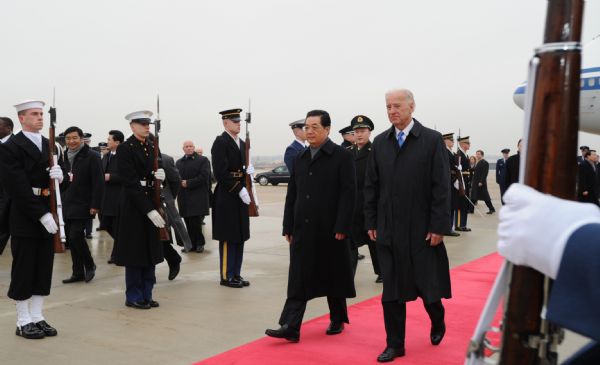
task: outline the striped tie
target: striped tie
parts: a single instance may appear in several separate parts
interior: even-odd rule
[[[398,134],[397,139],[397,141],[400,148],[401,148],[405,141],[404,135],[405,137],[405,135],[403,131],[402,131]]]

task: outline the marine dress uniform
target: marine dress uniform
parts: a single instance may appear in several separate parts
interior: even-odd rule
[[[60,166],[56,165],[49,169],[49,141],[27,123],[33,119],[41,120],[44,101],[25,101],[15,106],[24,130],[16,134],[7,142],[0,146],[0,164],[2,184],[11,200],[10,211],[10,228],[12,258],[11,279],[7,297],[16,301],[17,319],[16,335],[31,339],[38,339],[47,336],[57,336],[57,331],[46,322],[42,314],[43,297],[49,295],[51,286],[54,254],[53,235],[58,229],[55,221],[50,212],[50,197],[49,186],[52,182],[50,177],[55,178],[62,182],[64,176]]]
[[[249,282],[241,278],[241,270],[243,259],[244,242],[250,238],[248,205],[240,197],[240,192],[246,188],[245,183],[246,166],[245,155],[245,142],[240,138],[224,131],[221,135],[217,136],[211,149],[213,171],[217,184],[214,190],[212,208],[212,231],[213,239],[219,241],[221,285],[237,288],[248,286]],[[229,120],[239,123],[241,109],[232,109],[220,112],[223,120]]]
[[[155,265],[163,261],[163,245],[159,238],[158,228],[164,227],[165,223],[156,210],[152,198],[153,187],[157,180],[164,180],[165,176],[163,169],[153,172],[153,164],[154,144],[146,137],[143,141],[134,134],[118,146],[116,155],[118,171],[121,179],[122,188],[118,214],[115,247],[115,263],[119,266],[125,266],[126,296],[126,306],[141,309],[147,309],[158,306],[157,302],[153,300],[152,290],[156,281],[155,272]],[[152,113],[148,111],[130,113],[126,117],[131,123],[150,124]]]
[[[467,232],[472,230],[467,226],[468,213],[472,204],[469,201],[469,195],[471,191],[471,183],[472,173],[469,161],[469,158],[459,147],[456,154],[456,162],[458,167],[461,172],[464,183],[464,194],[466,195],[459,196],[455,217],[455,231],[463,231]],[[469,143],[469,136],[465,137],[458,137],[457,140],[460,143]]]

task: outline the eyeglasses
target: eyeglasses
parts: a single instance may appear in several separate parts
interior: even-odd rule
[[[303,128],[304,131],[306,132],[310,131],[314,131],[316,132],[325,129],[322,126],[318,125],[313,126],[309,126],[305,125]]]

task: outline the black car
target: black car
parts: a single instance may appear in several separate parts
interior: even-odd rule
[[[289,183],[290,175],[289,171],[285,165],[281,165],[270,171],[258,173],[255,177],[255,182],[258,182],[261,186],[265,186],[270,183],[275,186],[281,183]]]

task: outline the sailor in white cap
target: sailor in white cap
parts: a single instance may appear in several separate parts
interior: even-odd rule
[[[295,158],[301,151],[305,149],[306,145],[306,139],[304,129],[305,120],[301,119],[293,122],[289,124],[296,139],[286,148],[284,156],[284,162],[288,169],[291,175],[293,168],[293,163]]]
[[[8,297],[16,301],[17,319],[16,335],[31,339],[37,339],[57,335],[57,331],[45,321],[42,311],[44,297],[50,294],[54,253],[53,236],[58,230],[57,224],[50,211],[50,198],[49,187],[52,179],[63,180],[63,172],[57,164],[49,169],[49,141],[39,133],[43,126],[43,112],[44,102],[36,100],[29,100],[15,105],[22,130],[0,146],[0,164],[2,182],[7,193],[11,198],[10,219],[11,248],[13,259]]]
[[[164,257],[162,244],[159,239],[159,228],[165,227],[165,221],[155,207],[152,198],[153,184],[161,184],[165,179],[165,171],[161,168],[153,172],[153,163],[154,145],[149,138],[152,112],[148,111],[138,111],[127,115],[133,135],[118,146],[116,155],[117,163],[117,169],[123,188],[119,205],[119,217],[116,229],[115,252],[115,263],[120,266],[125,266],[126,296],[126,306],[138,309],[148,309],[152,307],[158,307],[159,303],[153,299],[152,290],[156,281],[155,274],[155,265],[163,261]]]

